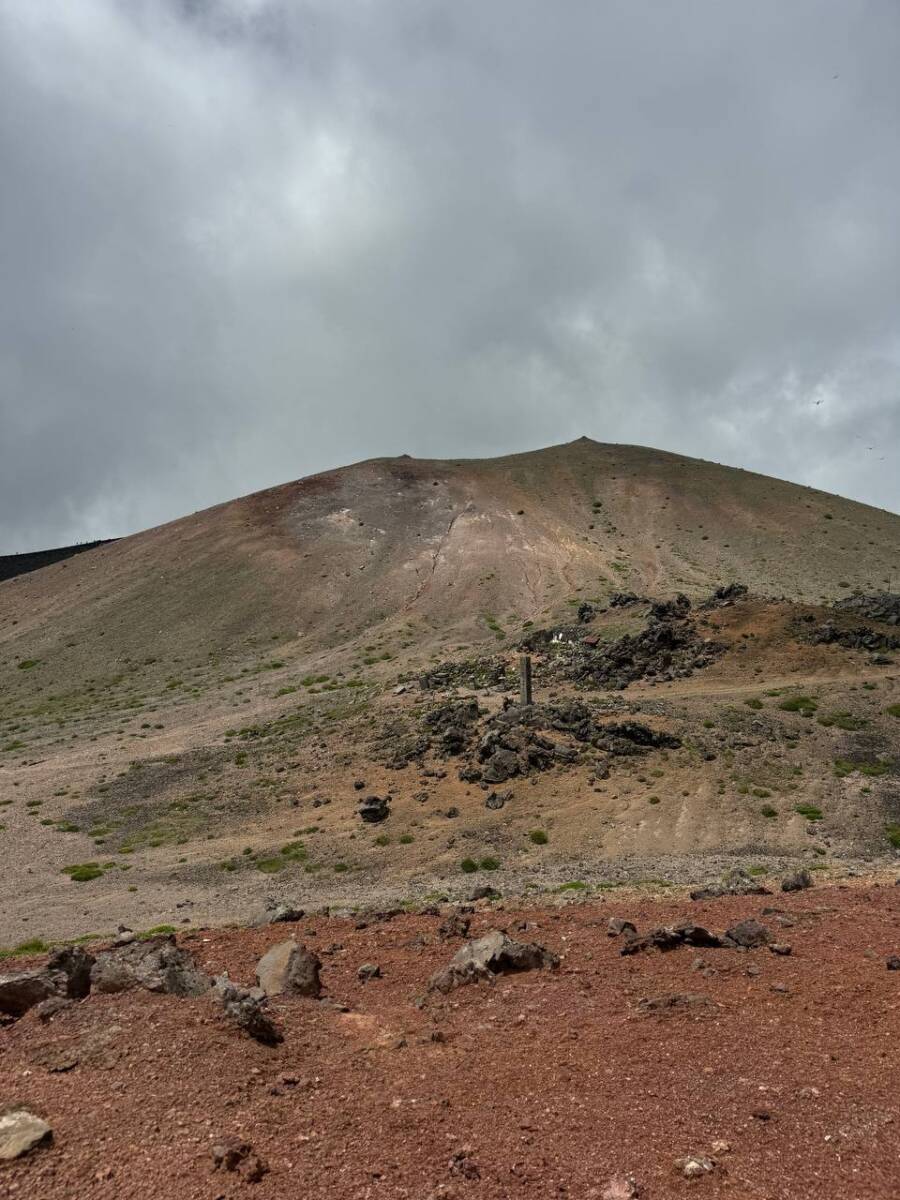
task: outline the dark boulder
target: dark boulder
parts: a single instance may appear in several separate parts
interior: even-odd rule
[[[739,922],[725,931],[724,944],[744,948],[756,948],[766,945],[773,939],[769,930],[757,920],[751,918]]]
[[[359,806],[359,816],[364,823],[379,823],[385,821],[390,814],[390,805],[387,798],[374,795],[365,798]]]
[[[807,869],[803,868],[783,878],[780,885],[782,892],[793,892],[807,889],[812,887],[812,878],[810,873]]]

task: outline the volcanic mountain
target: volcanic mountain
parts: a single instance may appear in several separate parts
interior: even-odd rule
[[[228,653],[251,638],[286,637],[311,650],[359,636],[386,622],[418,621],[434,632],[485,633],[485,615],[531,621],[578,595],[603,598],[614,592],[702,595],[721,583],[739,578],[753,593],[811,601],[831,600],[851,590],[878,591],[900,573],[900,517],[854,502],[749,472],[640,447],[603,445],[585,438],[562,446],[489,460],[375,459],[259,492],[90,551],[0,587],[0,633],[6,661],[41,658],[44,676],[73,677],[131,656]]]
[[[846,861],[862,853],[888,853],[900,807],[896,786],[892,584],[900,575],[900,517],[798,485],[665,452],[579,440],[566,445],[489,460],[375,459],[285,484],[89,550],[0,583],[0,835],[8,863],[6,936],[17,937],[24,912],[39,912],[47,931],[70,933],[129,914],[148,923],[169,918],[175,893],[206,919],[238,915],[261,902],[260,889],[298,891],[325,901],[450,886],[462,862],[518,888],[532,871],[547,884],[603,879],[626,865],[651,874],[660,856],[776,855]],[[515,699],[512,670],[523,647],[534,652],[537,708],[514,729],[496,725]],[[387,802],[383,832],[371,830],[356,805],[371,794]],[[71,880],[83,879],[91,907],[75,920]],[[717,588],[742,585],[704,607]],[[603,725],[631,723],[623,736]]]

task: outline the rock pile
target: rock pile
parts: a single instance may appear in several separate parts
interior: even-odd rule
[[[275,1046],[283,1041],[283,1035],[273,1020],[265,1010],[265,995],[261,989],[246,989],[233,984],[228,978],[223,976],[214,981],[215,992],[222,1005],[225,1015],[238,1027],[255,1040],[265,1045]]]
[[[475,701],[449,701],[426,714],[422,723],[431,733],[430,741],[433,751],[446,757],[466,756],[467,761],[460,769],[460,778],[465,781],[496,785],[518,776],[527,776],[561,763],[573,762],[589,747],[613,756],[641,754],[656,748],[676,748],[682,744],[675,735],[654,730],[637,721],[598,724],[598,710],[582,701],[568,701],[557,704],[521,706],[505,702],[503,710],[486,719]],[[499,808],[510,798],[507,794],[493,792],[486,803],[488,807]],[[603,775],[606,764],[605,760],[593,765],[596,772]]]
[[[651,950],[669,951],[682,946],[734,949],[751,949],[767,945],[773,941],[770,931],[759,922],[751,918],[737,923],[720,935],[702,926],[689,922],[685,922],[672,926],[655,927],[642,936],[626,930],[626,939],[620,950],[620,955],[629,956]],[[631,921],[623,924],[632,925]]]
[[[421,674],[418,679],[420,688],[424,691],[431,691],[457,687],[463,687],[473,689],[490,689],[509,690],[515,685],[515,677],[505,658],[498,656],[476,658],[459,662],[445,662]]]
[[[579,634],[571,639],[558,635],[546,648],[553,656],[552,661],[544,666],[545,673],[573,681],[584,687],[619,690],[638,680],[661,682],[688,677],[696,670],[706,667],[725,650],[723,646],[699,635],[690,617],[691,604],[686,596],[680,594],[672,600],[654,602],[651,606],[647,627],[636,635],[627,634],[613,642],[592,644]]]
[[[805,634],[805,639],[813,644],[830,645],[838,645],[846,649],[860,650],[872,653],[900,650],[900,636],[880,633],[865,625],[853,628],[841,628],[829,622],[814,627]]]
[[[837,601],[833,607],[839,610],[852,612],[870,620],[876,620],[892,625],[900,625],[900,594],[889,592],[853,595]]]
[[[691,891],[690,896],[691,900],[703,900],[732,895],[767,895],[771,893],[743,868],[738,867],[726,872],[722,879],[702,888]]]

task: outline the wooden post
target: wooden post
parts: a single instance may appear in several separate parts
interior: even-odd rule
[[[520,655],[519,662],[520,696],[520,704],[523,706],[529,706],[533,704],[532,693],[532,684],[531,659],[529,655]]]

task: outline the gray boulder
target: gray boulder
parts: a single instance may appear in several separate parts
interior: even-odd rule
[[[509,749],[500,748],[493,752],[482,767],[482,779],[488,783],[502,783],[520,772],[520,765],[517,755]]]
[[[45,969],[34,969],[0,975],[0,1013],[15,1017],[20,1017],[31,1008],[52,996],[60,995],[56,982]]]
[[[428,989],[446,993],[453,989],[479,980],[490,979],[497,974],[517,972],[534,969],[556,969],[560,961],[557,955],[536,943],[522,943],[508,937],[503,931],[493,930],[482,937],[468,942],[460,949],[447,966],[433,974]]]
[[[95,990],[104,993],[117,993],[136,988],[179,996],[196,996],[208,991],[210,979],[198,969],[192,955],[176,946],[174,935],[165,935],[115,948],[98,954],[91,970],[91,981]]]
[[[634,923],[629,920],[618,917],[611,917],[608,922],[607,927],[607,932],[608,936],[613,937],[624,935],[628,937],[635,937],[637,934],[637,929]]]
[[[285,993],[318,998],[321,992],[320,970],[321,964],[318,956],[290,938],[270,948],[260,961],[256,970],[256,977],[259,986],[268,997]]]

